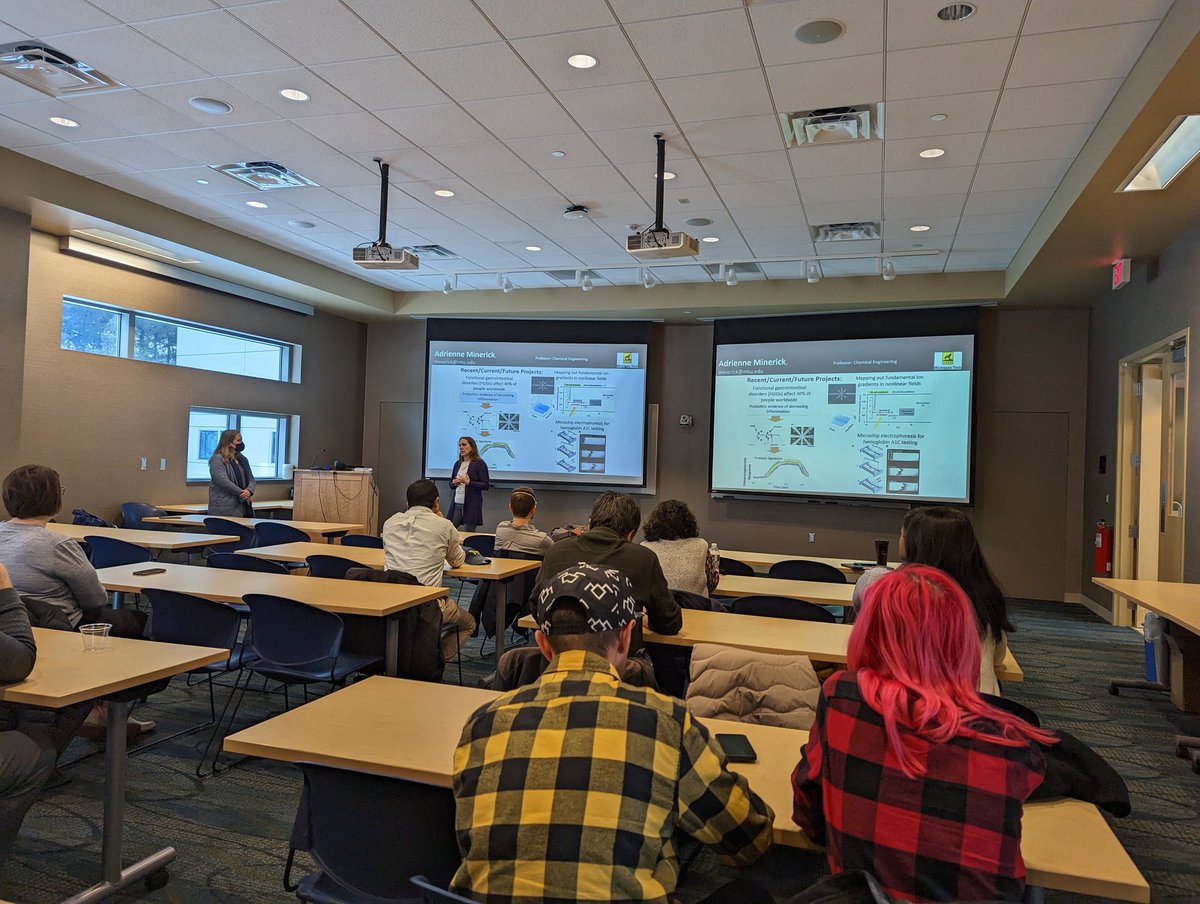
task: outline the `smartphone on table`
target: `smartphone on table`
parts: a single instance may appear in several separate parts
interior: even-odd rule
[[[153,567],[132,572],[136,576],[145,576],[165,573],[167,569],[160,567]]]
[[[748,738],[742,734],[716,734],[716,740],[730,763],[752,763],[757,761],[757,754]]]

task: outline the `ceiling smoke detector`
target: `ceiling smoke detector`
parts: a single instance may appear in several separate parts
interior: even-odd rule
[[[572,205],[565,209],[562,215],[565,219],[574,220],[583,219],[589,217],[589,211],[587,207],[582,205]]]
[[[816,45],[827,43],[841,36],[846,28],[839,22],[832,20],[816,20],[804,24],[795,29],[794,36],[797,40],[805,44]]]
[[[126,86],[84,62],[41,42],[26,40],[0,45],[0,73],[50,96],[60,97],[122,88]]]
[[[778,114],[787,147],[801,147],[850,142],[868,141],[883,138],[883,103],[852,106],[824,108],[788,114],[782,113]]]

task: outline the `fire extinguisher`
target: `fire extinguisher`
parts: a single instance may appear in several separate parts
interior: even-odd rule
[[[1112,547],[1113,537],[1112,528],[1102,519],[1097,523],[1094,538],[1094,575],[1105,577],[1112,575]]]

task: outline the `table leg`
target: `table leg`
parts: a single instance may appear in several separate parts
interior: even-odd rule
[[[122,852],[127,758],[126,753],[126,724],[132,703],[109,700],[107,704],[106,773],[104,796],[104,821],[102,839],[102,877],[100,882],[68,899],[66,904],[81,904],[102,901],[134,883],[163,868],[175,859],[177,853],[173,847],[166,847],[126,868],[122,869]]]
[[[496,611],[495,618],[496,629],[495,662],[498,671],[501,656],[504,650],[504,641],[506,625],[507,587],[507,582],[500,579],[497,583],[495,598]]]
[[[397,677],[398,667],[399,625],[399,614],[393,614],[385,619],[386,630],[385,649],[385,674],[389,677]]]
[[[1166,636],[1169,652],[1169,666],[1171,698],[1173,703],[1182,710],[1193,713],[1200,712],[1200,637],[1175,623],[1168,622]]]

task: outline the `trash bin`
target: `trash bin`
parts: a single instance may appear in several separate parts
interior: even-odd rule
[[[1151,682],[1167,683],[1168,677],[1167,651],[1164,637],[1166,621],[1153,613],[1146,613],[1143,624],[1144,630],[1144,647],[1146,679]]]

